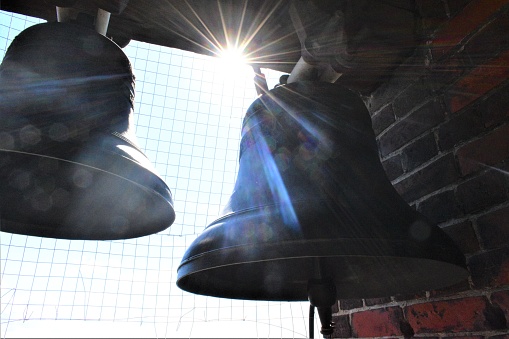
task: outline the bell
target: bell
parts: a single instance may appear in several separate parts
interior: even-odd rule
[[[163,181],[155,172],[153,166],[136,144],[130,121],[133,112],[134,78],[129,60],[118,45],[93,30],[71,23],[45,23],[30,27],[18,35],[9,47],[0,68],[0,229],[5,232],[45,237],[90,240],[107,240],[133,238],[152,234],[168,228],[175,219],[171,192]]]
[[[330,307],[338,299],[383,297],[440,288],[459,282],[468,276],[464,255],[444,232],[413,209],[399,196],[386,176],[381,164],[369,113],[358,95],[339,85],[323,82],[302,81],[278,87],[259,97],[249,108],[243,122],[239,169],[233,192],[222,216],[207,226],[187,250],[178,269],[177,285],[182,289],[196,294],[235,299],[281,301],[309,301],[317,307],[321,317],[331,319]]]

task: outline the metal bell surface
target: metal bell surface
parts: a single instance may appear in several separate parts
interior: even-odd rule
[[[402,200],[386,176],[381,164],[369,113],[360,97],[344,87],[324,82],[295,82],[272,90],[258,98],[249,108],[243,122],[238,175],[234,190],[222,216],[208,226],[188,248],[178,269],[177,285],[182,289],[197,294],[228,298],[254,300],[305,301],[315,298],[309,290],[318,289],[318,296],[324,291],[333,291],[336,298],[368,298],[410,293],[439,288],[459,282],[468,277],[464,255],[440,228],[432,224]]]
[[[130,119],[132,119],[135,81],[130,61],[118,45],[93,30],[71,23],[46,23],[33,26],[20,33],[9,46],[0,68],[0,231],[45,237],[91,240],[107,240],[133,238],[152,234],[168,228],[175,219],[171,192],[142,151],[137,146]]]

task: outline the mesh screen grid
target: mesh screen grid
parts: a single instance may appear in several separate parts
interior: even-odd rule
[[[132,62],[136,77],[136,89],[134,123],[138,143],[172,191],[175,204],[176,221],[168,230],[147,237],[118,241],[81,241],[31,237],[0,232],[1,298],[1,337],[30,336],[151,337],[307,337],[307,303],[258,302],[222,299],[189,294],[176,287],[176,271],[184,252],[198,234],[217,217],[230,196],[236,178],[242,118],[247,108],[256,97],[252,73],[242,76],[225,76],[225,66],[215,59],[179,50],[132,41],[124,50]],[[20,31],[42,20],[0,11],[0,56],[4,54],[10,42]],[[271,89],[280,77],[277,72],[265,70]]]

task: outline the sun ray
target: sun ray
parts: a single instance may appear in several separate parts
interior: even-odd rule
[[[159,21],[155,21],[154,23],[159,25],[162,31],[166,31],[170,30],[172,35],[178,36],[180,38],[210,53],[210,54],[214,54],[214,51],[202,44],[194,40],[180,32],[175,28],[173,28],[169,25],[164,25],[159,23]],[[197,32],[201,34],[204,39],[208,40],[206,36],[186,17],[182,14],[180,10],[175,7],[170,1],[165,1],[165,5],[172,8],[185,22]],[[213,45],[213,42],[208,41]]]
[[[283,0],[279,0],[277,4],[272,7],[272,9],[258,25],[251,34],[251,35],[246,37],[242,43],[242,48],[244,49],[251,43],[254,38],[263,27],[272,15],[279,7]],[[258,22],[256,21],[258,20],[253,20],[253,22]],[[251,25],[251,28],[247,31],[250,31],[252,27]],[[258,19],[258,14],[256,18],[257,19]]]
[[[244,5],[242,12],[239,28],[237,31],[237,35],[235,43],[235,46],[238,46],[241,37],[242,29],[244,21],[245,16],[247,11],[247,7],[248,1],[246,1],[245,0]]]
[[[181,11],[168,1],[168,6],[172,7],[173,10],[192,28],[205,40],[213,46],[217,48],[217,46],[219,43],[209,29],[190,5],[186,2],[192,10],[196,17],[203,26],[207,32],[211,34],[212,38],[216,41],[216,44],[209,39],[190,19],[183,15]],[[174,34],[198,46],[216,56],[217,52],[204,45],[180,33],[173,29]],[[166,29],[169,27],[165,27]]]
[[[217,3],[222,25],[223,32],[225,39],[226,46],[220,46],[222,50],[231,48],[230,47],[229,45],[230,43],[228,33],[224,16],[222,8],[220,2],[218,1]]]
[[[214,42],[210,41],[200,30],[195,27],[196,30],[213,46],[218,50],[215,52],[211,51],[215,54],[220,50],[220,45],[221,45],[219,41],[212,32],[202,19],[198,14],[194,8],[186,1],[186,3],[189,8],[195,16],[196,19],[201,23],[204,28],[214,41]]]

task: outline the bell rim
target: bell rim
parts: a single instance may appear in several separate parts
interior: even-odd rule
[[[222,275],[221,271],[230,273],[225,275],[231,279],[237,269],[250,266],[267,267],[280,264],[288,266],[303,267],[297,263],[326,259],[335,262],[340,266],[337,260],[347,262],[352,261],[357,263],[370,262],[381,260],[395,265],[403,264],[407,267],[415,267],[416,271],[413,275],[429,273],[439,271],[445,273],[432,285],[429,281],[419,284],[414,288],[403,287],[399,286],[386,293],[369,291],[358,294],[347,290],[342,289],[341,276],[333,276],[337,289],[337,298],[373,298],[404,294],[415,293],[443,288],[460,282],[466,279],[469,274],[465,264],[447,262],[434,259],[417,257],[356,255],[352,254],[332,253],[316,253],[316,244],[322,247],[328,243],[333,244],[336,248],[342,245],[352,245],[356,242],[367,244],[359,239],[327,239],[319,241],[306,241],[308,246],[315,250],[314,255],[282,255],[278,258],[259,258],[251,260],[237,260],[245,251],[256,247],[256,253],[264,253],[267,257],[272,252],[269,247],[280,249],[295,246],[295,250],[306,252],[302,247],[302,241],[268,244],[255,244],[225,248],[184,259],[177,270],[177,286],[186,291],[197,294],[232,299],[278,301],[307,301],[308,297],[305,291],[306,284],[300,283],[300,289],[293,286],[280,293],[265,292],[259,294],[258,287],[231,292],[232,288],[224,287],[217,289],[216,286],[224,286],[223,283],[217,283],[215,277]],[[244,275],[235,282],[248,281],[254,281],[259,277]],[[372,240],[371,245],[383,243],[378,240]],[[199,282],[204,282],[211,287],[203,287]],[[309,271],[308,280],[313,278],[313,273]],[[210,265],[216,261],[217,265]],[[257,269],[250,269],[250,271],[257,271]],[[373,279],[377,279],[374,274]]]
[[[272,219],[272,225],[264,225],[263,220],[271,219],[272,213],[279,210],[279,206],[273,205],[241,210],[226,214],[213,222],[200,234],[188,248],[177,270],[177,285],[183,290],[198,294],[235,299],[258,300],[302,301],[307,300],[306,283],[293,283],[292,275],[300,276],[299,267],[304,271],[306,266],[309,274],[305,280],[313,278],[312,273],[315,269],[308,263],[318,258],[332,261],[329,265],[341,281],[341,267],[347,271],[349,263],[353,262],[362,269],[366,265],[370,266],[370,270],[377,272],[373,277],[363,276],[362,280],[374,279],[375,275],[384,276],[389,283],[392,276],[385,273],[374,263],[381,261],[389,268],[399,266],[403,267],[392,272],[403,271],[403,275],[408,277],[406,285],[394,287],[389,294],[383,288],[365,287],[363,293],[357,294],[347,291],[356,289],[353,285],[342,291],[341,282],[338,283],[338,298],[371,298],[436,289],[452,285],[469,277],[465,259],[458,248],[441,236],[443,232],[436,227],[429,239],[439,241],[438,249],[431,240],[420,242],[406,238],[391,238],[339,236],[340,231],[334,234],[322,233],[313,233],[314,228],[301,230],[289,230],[289,225],[283,223],[280,219]],[[285,278],[294,286],[279,294],[269,290],[260,293],[258,285],[263,285],[256,273],[244,272],[244,277],[237,277],[234,283],[222,276],[235,276],[236,272],[244,271],[244,267],[253,267],[252,271],[268,276],[278,271],[285,272]],[[263,234],[267,229],[272,229],[276,235],[274,239],[259,238],[242,235],[252,232]],[[252,285],[243,286],[240,290],[236,290],[238,284],[242,285],[245,281],[253,281]],[[436,279],[436,272],[440,272],[440,277]],[[289,267],[297,267],[296,272]],[[354,270],[349,275],[359,273]],[[277,269],[268,269],[272,266]]]
[[[63,230],[61,226],[57,231],[55,227],[42,224],[34,224],[21,219],[5,217],[6,213],[0,213],[2,223],[1,231],[17,234],[32,235],[62,239],[99,240],[113,240],[126,239],[144,236],[156,233],[169,228],[175,219],[175,214],[174,205],[170,190],[166,186],[164,182],[158,175],[132,160],[124,156],[110,152],[109,153],[122,161],[123,166],[119,167],[128,172],[131,170],[144,172],[143,179],[158,182],[159,185],[151,187],[144,186],[142,182],[137,182],[121,175],[98,167],[90,164],[82,163],[59,157],[17,150],[0,149],[0,159],[7,157],[14,158],[18,158],[18,161],[29,158],[35,161],[40,160],[47,160],[56,162],[60,166],[68,166],[77,170],[85,170],[92,171],[94,176],[98,176],[102,178],[108,177],[129,187],[130,186],[142,194],[156,201],[159,201],[158,206],[165,206],[166,212],[165,222],[160,222],[157,227],[147,228],[137,227],[138,231],[131,231],[123,233],[103,233],[100,237],[89,233],[79,233]],[[11,200],[3,195],[8,190],[3,186],[0,191],[3,191],[0,201],[0,212],[6,207],[5,201]],[[9,171],[9,165],[4,165],[0,163],[0,174],[3,181],[9,178],[3,174]],[[14,229],[24,228],[29,229],[23,233]],[[14,171],[20,167],[11,166]],[[165,186],[166,190],[159,189]]]

